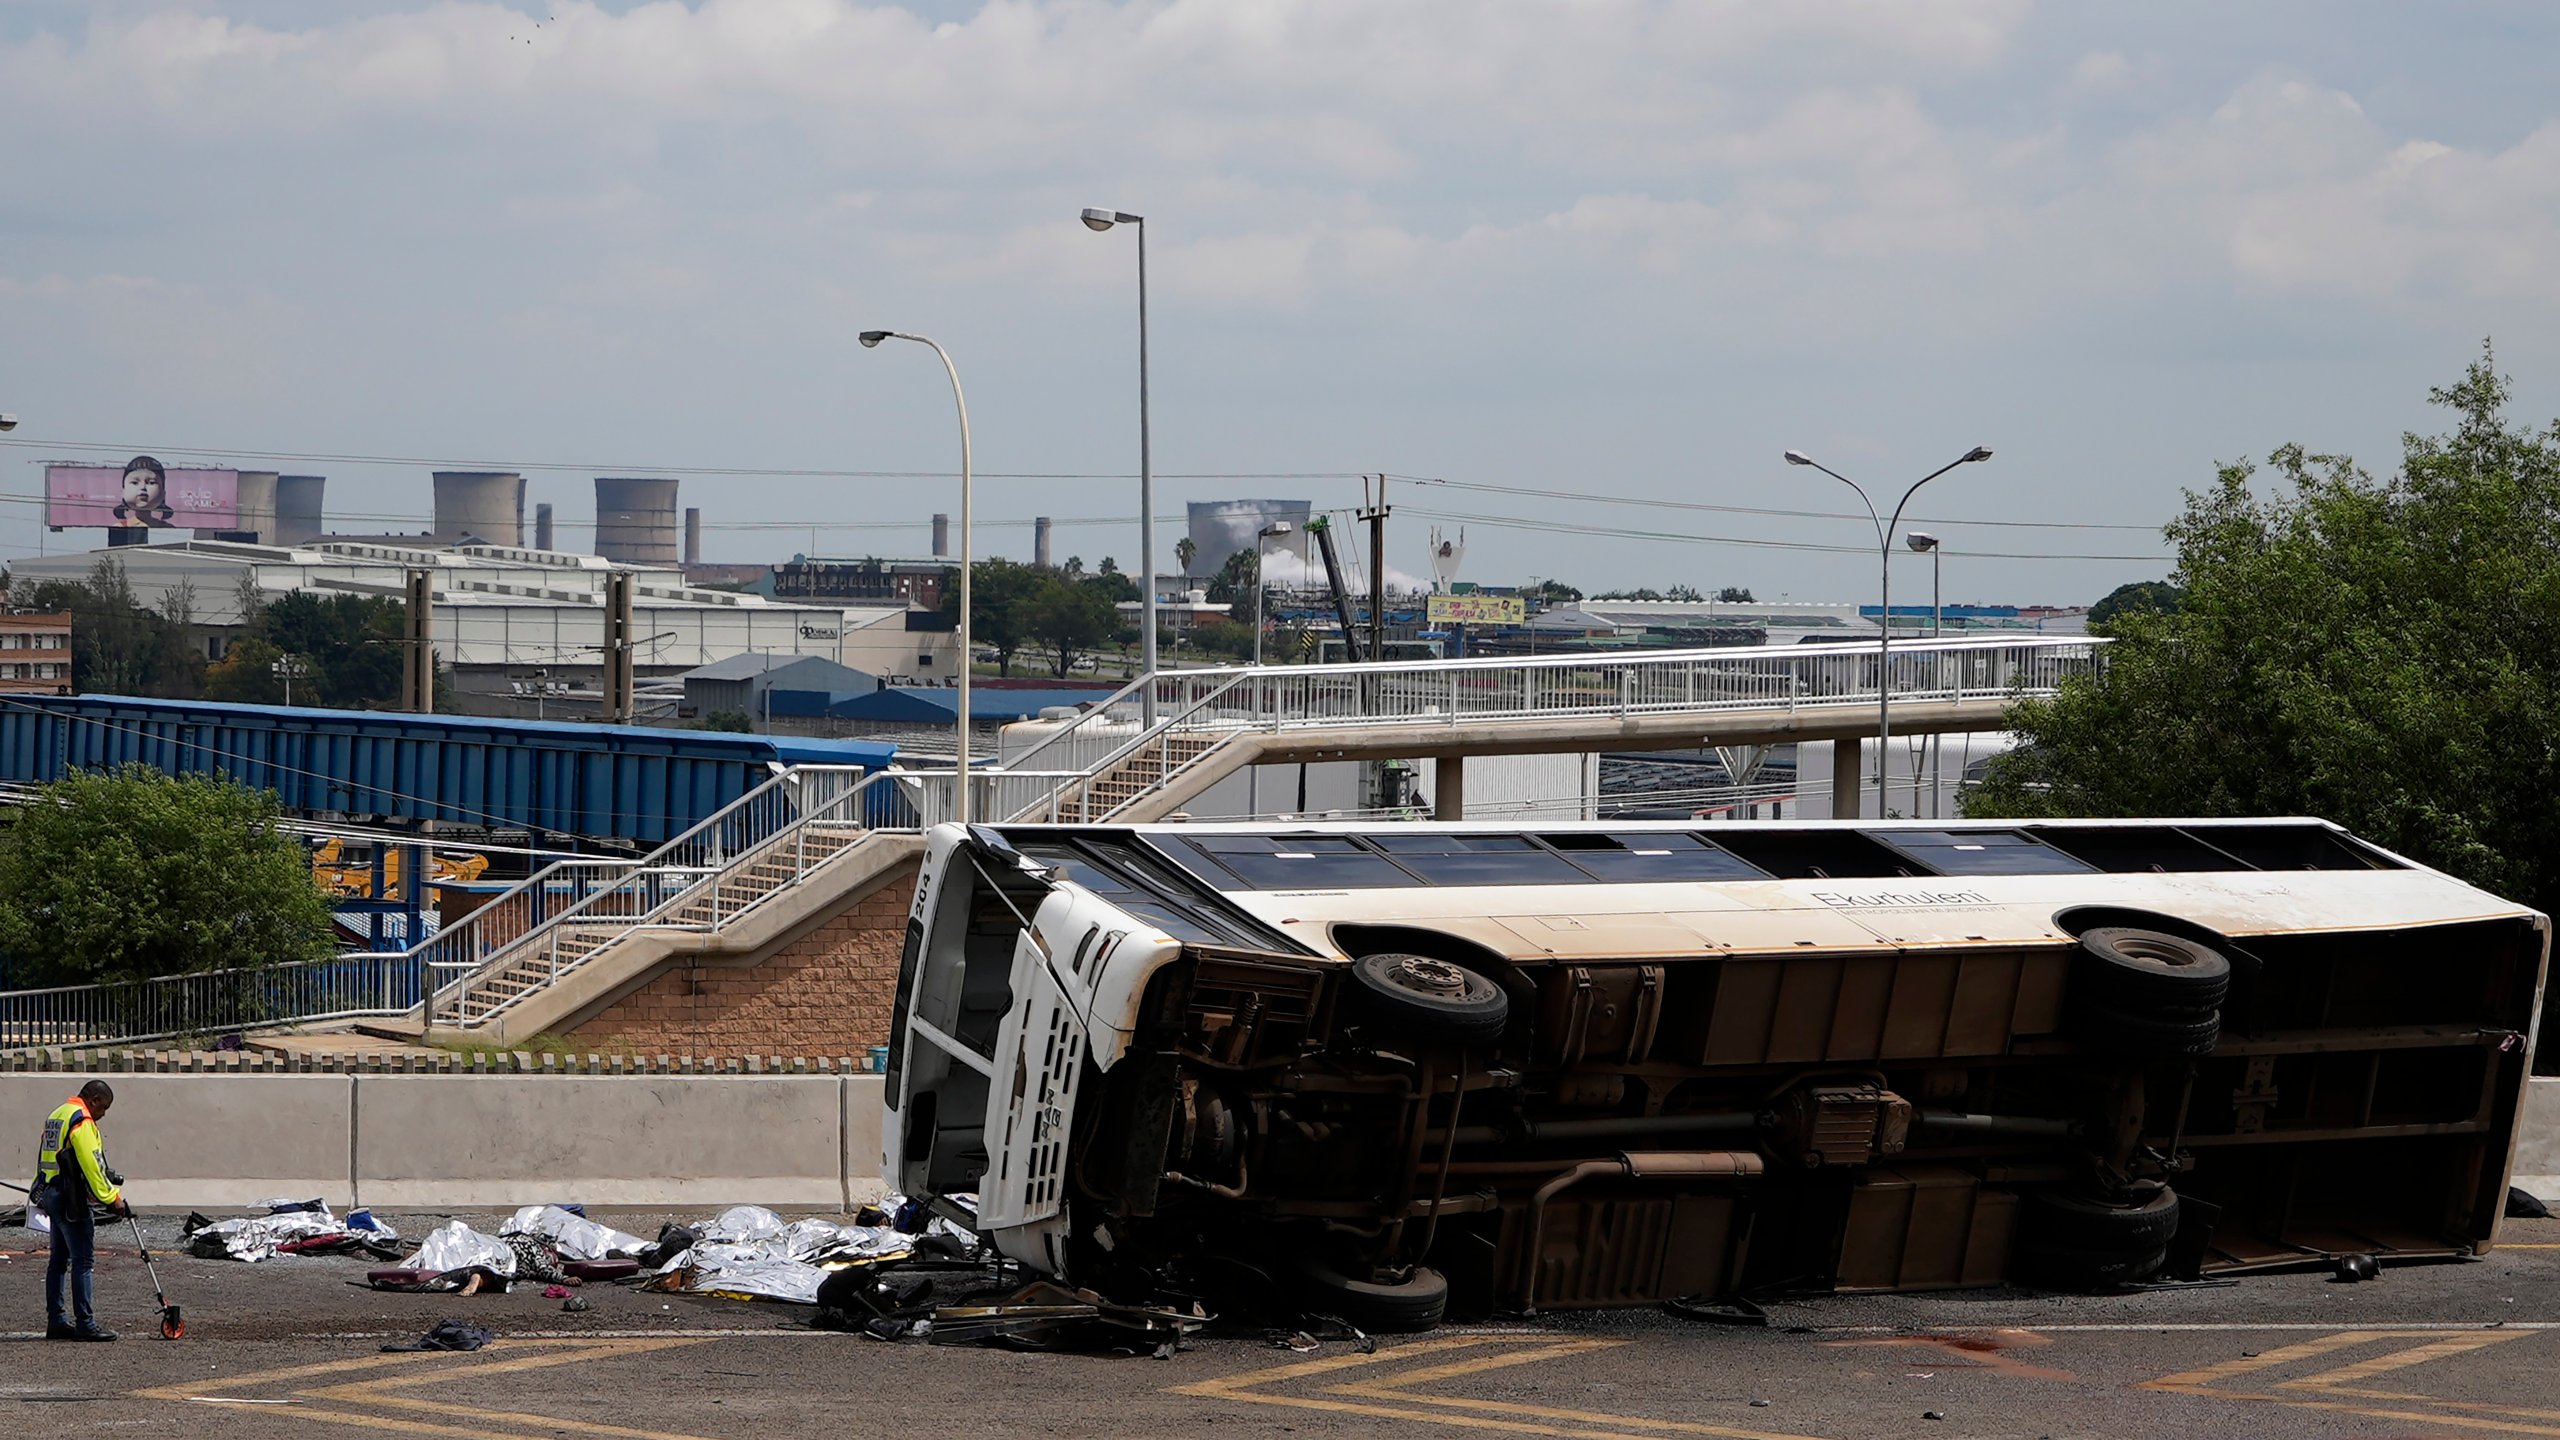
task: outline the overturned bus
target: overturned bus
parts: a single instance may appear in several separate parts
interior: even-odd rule
[[[910,1195],[975,1206],[971,1222],[1012,1258],[1072,1282],[1255,1304],[1273,1298],[1372,1328],[1425,1328],[1443,1315],[1783,1293],[1906,1291],[2024,1282],[2068,1289],[2329,1261],[2478,1255],[2498,1228],[2548,949],[2548,919],[2312,820],[1993,823],[944,826],[932,831],[904,942],[886,1092],[886,1175]]]

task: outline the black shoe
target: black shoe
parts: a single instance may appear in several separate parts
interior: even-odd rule
[[[90,1342],[100,1342],[113,1341],[119,1338],[117,1333],[95,1325],[74,1329],[69,1338],[79,1341]]]
[[[75,1339],[78,1332],[72,1325],[60,1322],[48,1322],[45,1337],[48,1341]]]

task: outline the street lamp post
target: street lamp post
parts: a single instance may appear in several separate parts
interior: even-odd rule
[[[1123,223],[1133,225],[1136,235],[1139,335],[1139,403],[1141,462],[1142,669],[1148,678],[1141,694],[1142,722],[1151,728],[1156,720],[1155,679],[1158,640],[1157,577],[1153,557],[1154,545],[1148,367],[1148,335],[1144,216],[1094,206],[1081,211],[1082,222],[1097,234]]]
[[[1253,605],[1254,638],[1253,647],[1253,664],[1258,669],[1263,663],[1263,634],[1267,618],[1265,612],[1266,592],[1263,582],[1264,541],[1294,533],[1295,526],[1289,521],[1277,521],[1258,530],[1256,535]],[[1248,814],[1259,816],[1259,764],[1248,769]]]
[[[1933,569],[1932,640],[1942,636],[1943,608],[1943,553],[1939,539],[1930,533],[1906,532],[1905,543],[1912,551],[1931,555]],[[1933,734],[1923,742],[1930,759],[1930,818],[1940,818],[1943,790],[1940,769],[1943,734]],[[1936,678],[1942,680],[1947,657],[1941,651],[1932,657]],[[1915,811],[1919,808],[1917,802],[1918,778],[1915,772]]]
[[[1292,534],[1296,528],[1292,522],[1279,521],[1258,530],[1256,547],[1253,603],[1254,633],[1253,664],[1258,668],[1263,662],[1263,632],[1266,620],[1265,609],[1266,593],[1263,582],[1264,548],[1259,542]]]
[[[901,339],[925,345],[940,358],[952,385],[959,425],[962,481],[959,570],[959,653],[957,691],[955,788],[956,792],[954,819],[965,826],[970,821],[970,725],[970,670],[973,653],[972,602],[972,472],[970,428],[961,382],[951,358],[938,343],[923,335],[877,330],[861,332],[858,340],[866,348],[875,348],[885,339]]]
[[[1879,688],[1879,728],[1876,776],[1878,818],[1883,818],[1887,807],[1887,743],[1889,739],[1890,651],[1891,624],[1890,585],[1891,535],[1910,499],[1926,484],[1961,465],[1990,459],[1992,450],[1979,446],[1910,485],[1896,505],[1890,523],[1880,517],[1862,486],[1795,449],[1783,453],[1787,464],[1812,467],[1850,486],[1867,507],[1878,538],[1880,558]]]

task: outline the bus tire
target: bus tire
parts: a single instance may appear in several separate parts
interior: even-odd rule
[[[1303,1258],[1296,1263],[1297,1298],[1307,1314],[1333,1317],[1369,1333],[1410,1333],[1436,1328],[1446,1313],[1449,1283],[1436,1269],[1416,1266],[1402,1282],[1381,1282],[1355,1278],[1321,1259]]]
[[[2213,948],[2175,934],[2109,925],[2084,931],[2073,967],[2073,991],[2080,1000],[2114,1010],[2133,1012],[2200,1012],[2219,1008],[2229,990],[2231,962]]]
[[[2220,1020],[2218,1011],[2157,1013],[2137,1013],[2085,1002],[2074,1009],[2071,1022],[2072,1033],[2083,1042],[2100,1049],[2134,1057],[2168,1057],[2204,1055],[2212,1051],[2218,1041]]]
[[[1391,1025],[1413,1034],[1461,1042],[1491,1041],[1502,1035],[1509,1013],[1509,1000],[1497,981],[1444,960],[1391,952],[1360,957],[1350,970],[1369,1012]]]
[[[2105,1199],[2060,1189],[2032,1189],[2021,1196],[2020,1234],[2023,1241],[2062,1249],[2138,1255],[2166,1247],[2179,1228],[2181,1217],[2179,1195],[2165,1184],[2138,1185],[2121,1200]]]

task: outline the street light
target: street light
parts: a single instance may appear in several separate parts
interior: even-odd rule
[[[1264,548],[1259,542],[1256,547],[1253,603],[1254,633],[1253,663],[1257,668],[1263,663],[1263,632],[1265,624],[1265,606],[1266,594],[1263,582]],[[1294,524],[1287,521],[1277,521],[1257,531],[1257,542],[1287,536],[1295,532]]]
[[[1943,554],[1939,539],[1930,533],[1906,532],[1905,543],[1913,552],[1930,554],[1933,564],[1932,639],[1942,634],[1943,606],[1942,566]],[[1943,734],[1933,734],[1924,741],[1924,749],[1929,753],[1931,778],[1929,818],[1939,818],[1943,792],[1940,768]],[[1942,651],[1932,656],[1936,678],[1943,680],[1946,657]],[[1915,773],[1915,814],[1919,808],[1917,798],[1920,777]]]
[[[1876,783],[1879,818],[1883,818],[1888,804],[1886,743],[1889,739],[1890,647],[1892,616],[1890,604],[1890,548],[1892,531],[1897,528],[1904,505],[1926,484],[1960,465],[1988,460],[1994,452],[1978,445],[1962,456],[1913,483],[1897,503],[1889,523],[1878,516],[1875,506],[1864,490],[1853,481],[1795,449],[1783,452],[1787,464],[1814,468],[1851,487],[1866,506],[1876,530],[1880,551],[1879,726]]]
[[[1938,638],[1942,632],[1943,607],[1942,572],[1942,553],[1939,538],[1925,532],[1908,532],[1905,537],[1905,543],[1913,552],[1930,554],[1933,560],[1932,638]]]
[[[960,378],[947,352],[937,342],[921,335],[881,330],[861,332],[858,338],[864,348],[876,348],[883,340],[898,339],[926,345],[941,359],[953,389],[960,431],[962,481],[959,572],[959,652],[956,733],[956,821],[966,826],[970,818],[970,670],[973,652],[972,603],[972,474],[970,428]]]
[[[1148,335],[1144,217],[1112,209],[1087,207],[1080,214],[1085,226],[1099,234],[1125,222],[1136,230],[1139,334],[1139,400],[1141,443],[1141,471],[1142,667],[1148,678],[1141,693],[1142,721],[1151,728],[1156,720],[1156,684],[1158,620],[1157,574],[1153,559],[1154,543],[1148,369]]]
[[[311,673],[309,665],[301,656],[288,654],[270,663],[271,673],[283,680],[284,706],[292,706],[292,682],[298,678],[305,678]]]

